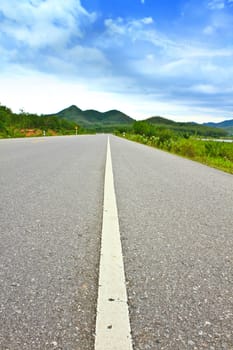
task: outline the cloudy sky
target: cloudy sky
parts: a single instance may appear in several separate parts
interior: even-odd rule
[[[17,112],[22,108],[27,112],[46,113],[53,113],[74,104],[83,109],[97,109],[101,111],[112,109],[119,109],[138,120],[154,115],[159,115],[179,121],[218,121],[233,118],[233,0],[58,0],[0,0],[0,102]]]

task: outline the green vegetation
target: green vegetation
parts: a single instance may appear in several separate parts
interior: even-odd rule
[[[46,136],[55,135],[64,135],[75,134],[77,125],[78,129],[78,134],[87,132],[78,126],[75,122],[71,122],[54,116],[40,116],[33,114],[26,113],[22,111],[18,114],[13,113],[10,109],[4,106],[0,105],[0,138],[14,137],[37,136],[42,136],[45,130]]]
[[[196,160],[232,173],[232,162],[233,144],[217,143],[197,140],[197,138],[220,138],[228,136],[229,134],[224,127],[231,127],[231,121],[227,121],[220,123],[221,128],[217,128],[216,125],[202,125],[194,123],[180,123],[160,117],[152,117],[144,121],[136,121],[125,114],[117,110],[113,110],[102,113],[95,110],[89,110],[83,111],[79,108],[73,105],[53,115],[42,115],[30,114],[22,111],[18,114],[13,113],[10,109],[4,106],[0,105],[0,138],[34,136],[42,136],[45,130],[46,135],[67,135],[76,133],[76,127],[79,134],[101,132],[115,133],[120,135],[124,134],[130,139]]]
[[[197,128],[194,133],[193,127],[189,130],[178,130],[152,125],[146,122],[135,122],[130,132],[123,133],[121,132],[116,133],[117,135],[126,137],[130,140],[154,147],[191,159],[227,172],[233,174],[233,143],[218,142],[208,141],[199,140],[196,136],[213,136],[212,132],[212,128],[203,129]],[[217,134],[215,136],[219,137],[223,135],[216,129]],[[210,133],[208,134],[208,129],[210,129]]]
[[[135,132],[135,128],[140,129],[139,134],[148,134],[148,131],[152,135],[156,134],[157,131],[161,131],[165,129],[168,129],[181,136],[190,136],[192,135],[210,137],[227,137],[227,131],[223,129],[208,126],[195,123],[191,123],[185,122],[187,123],[176,122],[160,117],[153,117],[141,122],[137,122],[132,126]],[[146,129],[146,133],[145,130],[143,130]]]
[[[53,115],[59,118],[62,118],[74,122],[83,127],[97,132],[113,132],[122,126],[128,127],[133,124],[134,120],[125,114],[117,110],[113,110],[105,112],[101,112],[94,110],[88,110],[84,111],[73,105]],[[51,114],[47,116],[52,116]]]
[[[46,116],[53,116],[74,122],[83,127],[98,132],[114,132],[119,130],[127,132],[131,132],[135,127],[144,129],[145,128],[150,129],[151,136],[155,132],[152,128],[161,129],[168,129],[180,134],[181,135],[198,135],[212,137],[224,137],[228,134],[224,128],[222,129],[194,123],[181,123],[160,117],[152,117],[144,121],[139,122],[135,122],[135,120],[118,110],[111,110],[103,113],[95,110],[82,110],[76,106],[73,105],[55,114]]]
[[[212,127],[222,128],[223,129],[227,131],[229,135],[233,135],[233,119],[231,120],[227,120],[217,123],[212,123],[210,122],[203,125],[206,125]]]

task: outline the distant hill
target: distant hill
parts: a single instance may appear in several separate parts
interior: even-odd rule
[[[120,125],[131,125],[135,120],[121,112],[117,110],[112,110],[105,112],[101,112],[94,110],[82,110],[76,106],[73,105],[53,115],[59,118],[65,119],[76,123],[81,126],[86,128],[97,129],[97,130],[102,128],[111,127],[113,128]]]
[[[233,120],[229,120],[219,123],[214,123],[198,124],[194,122],[178,122],[158,116],[154,116],[142,121],[136,121],[132,118],[118,110],[112,110],[105,112],[100,112],[96,110],[83,110],[73,105],[57,113],[40,116],[23,112],[19,114],[15,114],[8,108],[0,105],[0,137],[17,136],[23,136],[28,133],[46,131],[51,130],[52,133],[61,134],[73,133],[77,125],[79,126],[79,133],[92,132],[113,132],[116,130],[123,132],[132,132],[133,129],[140,129],[149,128],[151,133],[163,129],[168,129],[183,137],[195,135],[214,137],[224,137],[229,134],[233,134]]]
[[[192,126],[200,125],[194,122],[176,122],[172,120],[168,119],[158,116],[153,116],[155,117],[151,117],[145,120],[146,122],[154,124],[168,125],[172,125],[187,126],[185,125]]]
[[[176,122],[169,119],[164,118],[159,116],[154,116],[152,117],[151,117],[145,120],[146,122],[154,124],[170,125],[172,125],[176,124]]]
[[[214,127],[224,128],[229,127],[233,127],[233,119],[231,120],[227,120],[217,123],[211,122],[205,123],[203,124],[209,126]]]
[[[158,127],[159,128],[166,128],[184,135],[186,134],[189,135],[199,135],[206,136],[219,137],[223,137],[227,135],[227,131],[224,129],[213,127],[206,125],[198,124],[194,122],[176,122],[172,120],[157,116],[146,119],[145,122],[146,122],[153,125]]]
[[[225,130],[232,135],[233,135],[233,119],[231,120],[227,120],[217,123],[216,123],[211,122],[207,123],[202,124],[210,127],[220,128]]]
[[[96,110],[83,110],[74,105],[73,105],[57,113],[48,115],[49,117],[54,116],[57,118],[62,119],[76,123],[82,127],[91,130],[103,132],[103,131],[112,132],[116,129],[122,129],[126,130],[131,128],[135,120],[127,115],[118,110],[112,110],[105,112],[100,112]],[[226,136],[227,132],[223,129],[199,124],[192,122],[178,122],[158,116],[154,116],[142,121],[149,124],[153,124],[155,127],[162,128],[166,128],[172,130],[177,133],[184,135],[199,135],[217,137]]]

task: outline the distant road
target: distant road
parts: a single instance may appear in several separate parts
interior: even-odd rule
[[[125,270],[131,328],[134,350],[148,349],[191,350],[233,350],[233,176],[182,158],[119,138],[110,135],[111,153]],[[58,137],[31,139],[0,140],[0,350],[58,349],[63,350],[94,350],[94,343],[103,206],[104,180],[107,140],[106,134],[96,136]]]
[[[227,143],[233,143],[233,140],[231,139],[208,139],[204,138],[199,140],[206,141],[220,142]]]

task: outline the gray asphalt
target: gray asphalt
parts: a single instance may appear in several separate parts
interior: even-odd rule
[[[83,136],[79,137],[58,137],[39,139],[0,140],[0,350],[31,350],[36,349],[89,350],[94,348],[95,317],[98,277],[103,195],[103,185],[107,136]]]
[[[111,144],[116,193],[119,215],[126,275],[134,349],[154,349],[185,350],[190,349],[233,350],[233,176],[182,158],[122,139],[111,137]]]
[[[110,140],[125,267],[134,350],[145,349],[194,350],[233,350],[233,176],[182,158],[122,139],[111,136]],[[94,342],[103,197],[107,136],[92,136],[7,140],[0,140],[0,350],[54,350],[93,350]]]

